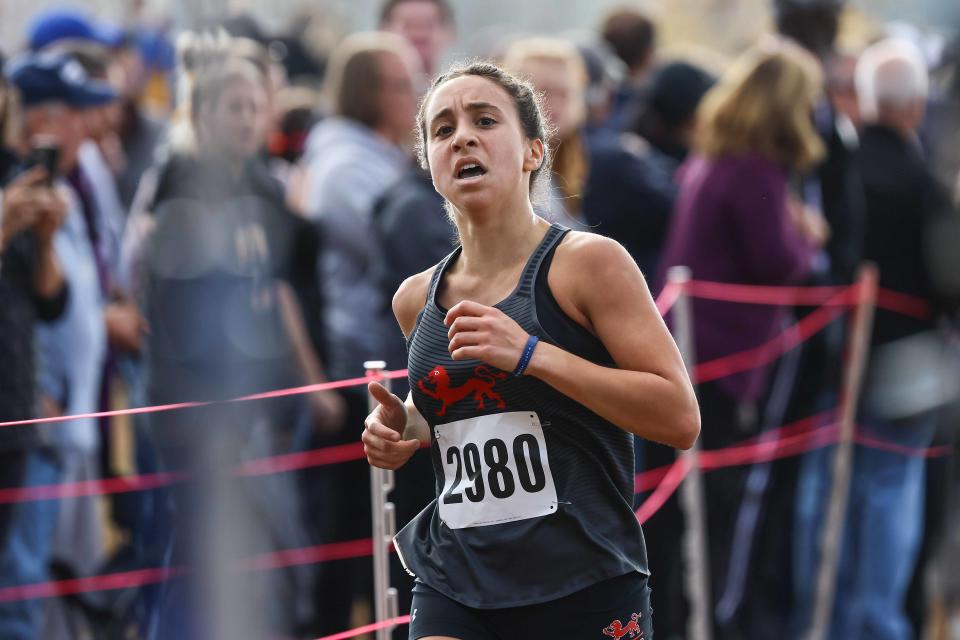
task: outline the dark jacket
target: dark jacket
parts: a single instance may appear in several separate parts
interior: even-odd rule
[[[0,259],[0,374],[0,421],[24,420],[37,417],[37,383],[34,338],[34,326],[37,321],[51,321],[57,319],[65,310],[68,294],[66,285],[51,299],[42,298],[35,293],[34,282],[39,256],[38,242],[32,230],[26,230],[9,239]],[[0,427],[0,449],[32,447],[40,441],[35,426]],[[15,170],[16,159],[7,151],[0,149],[0,185],[5,185],[7,181],[3,176],[11,176]]]
[[[925,235],[938,216],[949,210],[949,199],[946,192],[937,181],[923,157],[919,145],[891,129],[883,126],[867,126],[862,133],[859,157],[866,201],[866,232],[863,257],[879,266],[881,287],[922,298],[939,308],[940,302],[933,286],[925,252]],[[934,328],[935,315],[921,319],[878,309],[874,321],[873,344],[881,344]]]
[[[827,151],[826,157],[816,170],[816,179],[820,182],[822,211],[831,231],[825,250],[830,258],[829,284],[845,284],[853,281],[863,256],[864,216],[864,197],[857,156],[857,144],[852,124],[846,123],[850,129],[848,137],[841,133],[844,123],[837,120],[831,110],[829,132],[821,132]]]
[[[638,136],[631,134],[617,134],[601,130],[586,136],[589,158],[589,173],[583,195],[583,215],[591,230],[617,240],[625,247],[648,278],[654,277],[663,246],[676,193],[669,162]]]
[[[444,210],[442,197],[434,188],[429,173],[412,167],[399,181],[386,190],[374,206],[372,223],[377,235],[382,256],[382,273],[379,280],[385,304],[381,312],[383,341],[382,350],[389,369],[406,368],[407,360],[405,341],[392,312],[390,302],[403,280],[436,265],[458,244],[457,231]],[[406,380],[395,380],[393,389],[403,397],[406,387]]]

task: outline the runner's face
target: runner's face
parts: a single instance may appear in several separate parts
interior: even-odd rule
[[[505,90],[489,79],[469,75],[456,78],[441,85],[432,95],[425,111],[427,155],[434,184],[438,191],[459,210],[480,209],[513,197],[528,197],[530,174],[539,164],[542,146],[538,140],[530,141],[524,135],[514,103]]]

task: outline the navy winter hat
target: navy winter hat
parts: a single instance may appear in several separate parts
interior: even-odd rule
[[[6,75],[10,82],[19,90],[23,104],[27,107],[47,102],[61,102],[77,108],[93,107],[107,104],[116,98],[117,94],[107,83],[89,78],[80,63],[67,55],[60,53],[47,52],[45,53],[27,53],[11,61],[6,67]]]
[[[652,108],[663,121],[672,126],[683,124],[693,115],[703,97],[715,83],[715,79],[707,72],[686,62],[675,62],[666,65],[658,70],[654,76],[649,91],[649,101]]]

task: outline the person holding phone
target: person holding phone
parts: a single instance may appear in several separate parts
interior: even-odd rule
[[[591,233],[571,231],[536,216],[530,196],[540,177],[549,174],[548,130],[534,89],[491,63],[457,67],[438,77],[422,103],[418,119],[422,160],[458,229],[461,245],[434,268],[405,280],[393,299],[395,315],[408,340],[411,395],[405,403],[374,382],[369,389],[380,405],[368,416],[362,438],[369,463],[389,470],[402,466],[420,446],[413,432],[428,429],[438,497],[396,536],[395,544],[407,570],[416,576],[409,638],[430,640],[516,638],[532,632],[555,639],[652,634],[646,549],[633,509],[633,437],[638,436],[689,449],[700,433],[697,402],[679,353],[632,258],[619,243]]]
[[[4,69],[11,86],[19,92],[22,108],[19,125],[21,154],[42,166],[31,169],[5,193],[5,201],[25,197],[35,199],[31,234],[15,242],[32,243],[40,264],[38,273],[51,277],[49,292],[56,290],[57,279],[66,280],[70,297],[57,300],[56,309],[44,309],[53,320],[38,327],[35,341],[23,340],[21,347],[36,351],[36,374],[17,379],[16,385],[29,385],[29,407],[21,408],[26,415],[0,415],[1,420],[38,417],[41,398],[48,412],[87,413],[97,409],[105,339],[104,303],[88,223],[79,197],[63,177],[75,169],[78,147],[84,136],[82,110],[113,100],[114,93],[107,85],[90,80],[76,61],[59,53],[27,54],[12,60]],[[8,478],[9,486],[48,484],[79,479],[72,472],[78,466],[95,464],[98,434],[93,420],[74,420],[42,432],[34,427],[0,429],[0,450],[8,452],[20,462],[15,477]],[[67,512],[96,514],[96,501],[82,498],[61,504],[56,501],[38,501],[19,504],[9,512],[6,534],[0,542],[0,588],[47,581],[58,521]],[[0,602],[0,637],[13,639],[51,637],[44,629],[45,601]],[[90,559],[97,558],[101,548],[96,538],[76,530],[70,532],[72,546],[91,550]],[[5,260],[3,278],[15,275],[6,273],[16,262]],[[28,193],[18,197],[14,185],[22,186]],[[81,455],[75,453],[81,445],[88,445]],[[3,251],[6,258],[12,246]]]

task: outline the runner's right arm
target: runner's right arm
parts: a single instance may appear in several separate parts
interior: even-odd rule
[[[429,442],[429,429],[426,422],[413,403],[412,394],[408,395],[405,403],[377,382],[371,382],[368,386],[369,391],[380,404],[367,417],[362,439],[369,464],[382,468],[394,470],[402,466],[420,448],[420,442]],[[404,280],[393,299],[393,310],[405,337],[409,337],[413,330],[418,316],[423,307],[433,268]]]

